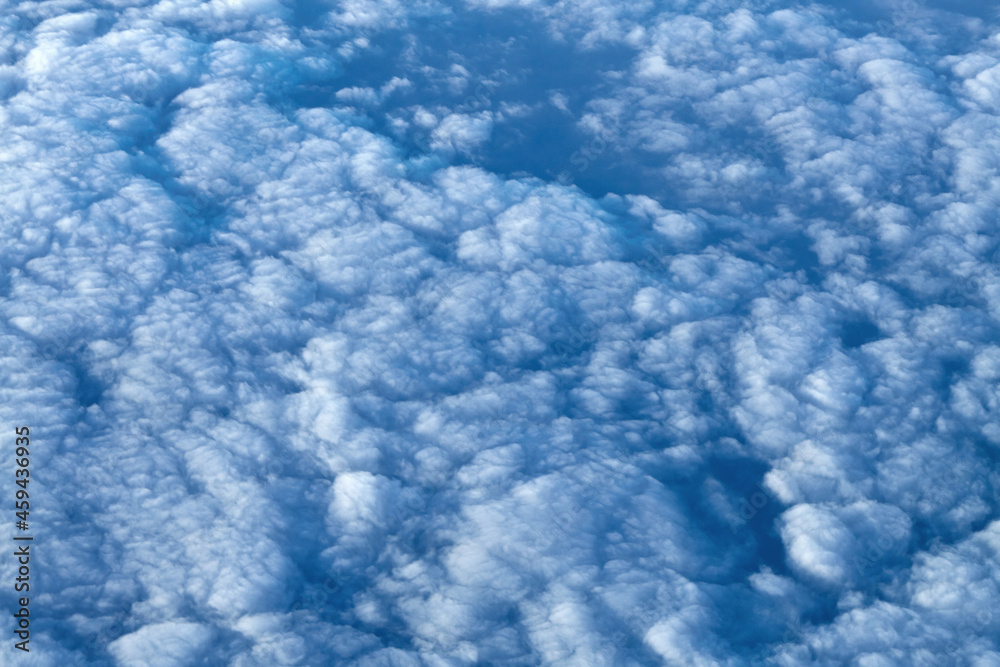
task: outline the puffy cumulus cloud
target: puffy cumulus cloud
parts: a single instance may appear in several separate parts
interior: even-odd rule
[[[31,664],[527,664],[590,665],[995,664],[997,630],[998,285],[996,260],[996,24],[935,9],[842,11],[834,6],[739,2],[360,2],[101,2],[89,7],[0,1],[0,197],[0,363],[5,423],[32,427],[32,522],[41,543]]]
[[[211,660],[206,654],[214,637],[210,629],[195,623],[164,623],[144,626],[136,632],[119,638],[111,644],[110,649],[118,662],[122,664],[160,664],[164,665],[183,664],[210,664]]]
[[[481,113],[474,116],[466,114],[449,114],[433,129],[431,136],[431,147],[447,151],[456,151],[467,152],[489,139],[492,127],[492,120],[488,114]]]
[[[890,588],[889,600],[852,599],[834,622],[818,628],[795,628],[795,640],[775,647],[770,656],[775,664],[792,664],[806,660],[832,664],[956,664],[989,664],[998,660],[998,651],[988,635],[996,631],[996,579],[988,563],[995,559],[997,526],[995,522],[952,546],[939,546],[917,556],[905,583],[894,583]]]

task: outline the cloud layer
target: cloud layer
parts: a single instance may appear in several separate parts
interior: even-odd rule
[[[865,8],[768,2],[335,1],[0,3],[0,222],[1,421],[33,428],[34,529],[39,544],[31,664],[188,665],[1000,665],[1000,527],[998,509],[1000,278],[996,266],[1000,27],[989,7],[970,6],[960,14],[934,3],[884,3]]]

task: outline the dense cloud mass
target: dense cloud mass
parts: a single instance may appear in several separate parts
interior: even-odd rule
[[[33,559],[31,656],[4,646],[4,665],[679,665],[1000,665],[1000,103],[1000,18],[990,3],[734,1],[398,0],[0,0],[0,351],[2,424],[31,426]],[[0,561],[4,609],[16,609],[15,560]]]

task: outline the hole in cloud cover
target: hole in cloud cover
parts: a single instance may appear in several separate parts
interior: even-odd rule
[[[436,130],[443,130],[453,110],[466,114],[485,114],[492,119],[490,132],[453,159],[456,164],[475,164],[504,176],[532,176],[552,181],[565,172],[575,172],[573,182],[597,197],[610,192],[638,192],[630,163],[639,156],[624,158],[614,147],[598,141],[578,127],[580,108],[599,91],[613,91],[614,80],[629,67],[634,51],[626,45],[608,44],[582,51],[574,40],[554,36],[546,26],[521,9],[499,9],[486,13],[460,11],[443,16],[417,17],[404,28],[390,30],[372,37],[363,53],[346,65],[343,77],[336,82],[338,100],[353,102],[365,110],[380,130],[393,136],[413,155],[438,152],[442,146],[432,140]]]
[[[500,665],[989,664],[1000,662],[997,484],[1000,275],[995,269],[998,29],[985,6],[817,6],[778,2],[676,3],[340,0],[326,3],[141,1],[97,9],[0,2],[0,121],[5,129],[0,217],[2,421],[32,427],[39,591],[32,599],[32,651],[38,664]]]
[[[867,320],[860,319],[858,320],[844,322],[841,326],[840,338],[845,348],[856,348],[879,339],[880,335],[878,327],[873,323]]]

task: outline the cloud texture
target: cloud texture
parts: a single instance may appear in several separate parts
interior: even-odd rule
[[[193,665],[1000,665],[1000,420],[1000,289],[996,209],[1000,196],[1000,22],[988,6],[955,10],[936,3],[610,2],[332,0],[0,2],[0,317],[1,422],[31,426],[38,579],[30,665]],[[4,559],[0,576],[11,582],[16,565]]]

